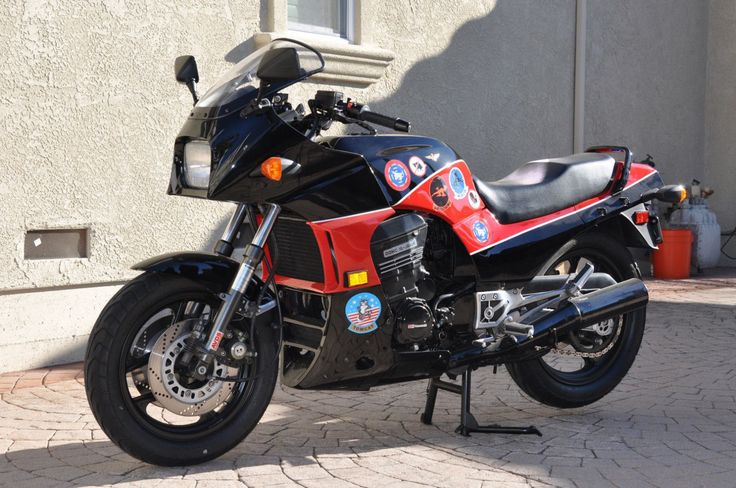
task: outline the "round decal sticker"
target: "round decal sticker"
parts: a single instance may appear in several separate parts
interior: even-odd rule
[[[426,163],[418,156],[411,156],[409,160],[409,167],[412,173],[418,177],[424,177],[426,173],[427,167]]]
[[[411,182],[408,170],[402,162],[398,160],[389,160],[385,167],[384,172],[386,180],[390,187],[397,191],[402,191],[408,188]]]
[[[382,310],[381,303],[377,296],[371,293],[363,292],[355,295],[349,299],[345,307],[345,314],[349,324],[348,329],[352,332],[358,334],[366,334],[374,331],[378,328],[377,321]]]
[[[430,194],[436,210],[444,210],[450,205],[450,201],[446,186],[441,176],[437,176],[430,182]]]
[[[473,224],[473,232],[476,238],[479,242],[484,243],[489,239],[489,231],[486,225],[483,221],[479,220]]]
[[[460,169],[455,167],[450,170],[449,177],[450,185],[454,194],[455,199],[462,199],[467,195],[468,191],[468,187],[465,181],[465,177]]]
[[[468,201],[470,205],[473,209],[479,209],[481,204],[479,195],[478,194],[475,190],[469,190],[468,193]]]

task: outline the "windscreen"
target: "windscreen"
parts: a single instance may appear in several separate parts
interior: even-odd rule
[[[323,70],[324,64],[322,57],[317,51],[303,43],[287,39],[278,39],[254,52],[236,64],[211,87],[201,98],[196,106],[200,108],[207,108],[225,106],[236,102],[240,105],[244,105],[257,96],[261,81],[258,75],[260,67],[263,74],[264,65],[271,59],[269,52],[277,49],[295,52],[296,63],[287,78],[283,77],[267,85],[267,89],[259,95],[266,97],[273,93]]]

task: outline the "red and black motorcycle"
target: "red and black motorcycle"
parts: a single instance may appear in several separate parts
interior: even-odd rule
[[[209,460],[230,450],[255,427],[269,403],[280,371],[282,385],[304,389],[364,389],[394,382],[430,380],[422,422],[431,423],[436,394],[439,389],[461,394],[461,432],[539,433],[534,427],[478,426],[470,411],[470,372],[482,366],[504,364],[520,389],[539,402],[560,408],[579,407],[599,400],[618,384],[633,362],[642,340],[648,294],[628,247],[654,248],[661,241],[659,222],[646,205],[650,200],[679,201],[685,196],[681,186],[664,186],[653,167],[632,162],[632,154],[626,147],[594,147],[583,153],[526,163],[502,180],[483,183],[448,145],[430,137],[377,134],[370,123],[408,133],[409,122],[381,115],[333,91],[318,91],[306,107],[293,107],[283,89],[324,69],[323,56],[305,44],[282,38],[243,59],[199,100],[197,94],[198,71],[191,55],[176,59],[176,78],[189,87],[196,103],[175,142],[169,194],[233,202],[239,204],[213,253],[186,252],[155,257],[133,267],[144,272],[122,288],[102,311],[89,339],[85,369],[87,395],[94,415],[107,435],[130,455],[157,465],[185,465]],[[359,127],[360,134],[320,137],[335,121]],[[230,257],[245,242],[241,260]],[[459,383],[439,379],[443,374],[463,380]]]

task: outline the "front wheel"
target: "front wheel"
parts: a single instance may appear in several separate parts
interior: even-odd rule
[[[130,455],[152,464],[174,466],[197,464],[222,455],[244,439],[257,424],[270,401],[277,377],[279,337],[277,327],[238,328],[234,321],[229,328],[257,355],[248,362],[236,363],[226,358],[218,358],[210,369],[207,380],[193,381],[180,375],[175,366],[194,324],[203,317],[214,314],[219,303],[218,296],[200,284],[180,276],[146,273],[126,284],[104,308],[91,333],[85,359],[85,384],[88,401],[96,419],[109,438]],[[216,380],[223,377],[238,378],[238,382]]]
[[[541,403],[558,408],[571,408],[584,406],[599,400],[619,384],[635,360],[642,340],[645,322],[645,309],[641,309],[604,322],[570,333],[551,351],[539,358],[521,362],[507,364],[507,369],[515,383],[528,395]],[[610,236],[602,234],[587,234],[568,243],[543,269],[543,274],[570,274],[581,270],[586,263],[594,264],[596,272],[607,273],[617,282],[640,277],[638,268],[628,249]]]

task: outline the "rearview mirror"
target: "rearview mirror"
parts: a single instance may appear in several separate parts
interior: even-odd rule
[[[263,82],[267,83],[296,80],[305,74],[300,65],[299,56],[297,50],[291,47],[285,47],[271,49],[264,54],[258,66],[257,75]]]
[[[176,81],[180,83],[186,84],[193,98],[193,103],[196,105],[198,98],[196,90],[196,84],[199,80],[198,70],[195,58],[191,55],[190,55],[176,57],[174,69]]]
[[[175,71],[175,75],[177,82],[186,84],[190,82],[190,81],[199,82],[199,78],[197,66],[194,56],[188,55],[180,56],[176,58],[174,67]]]

